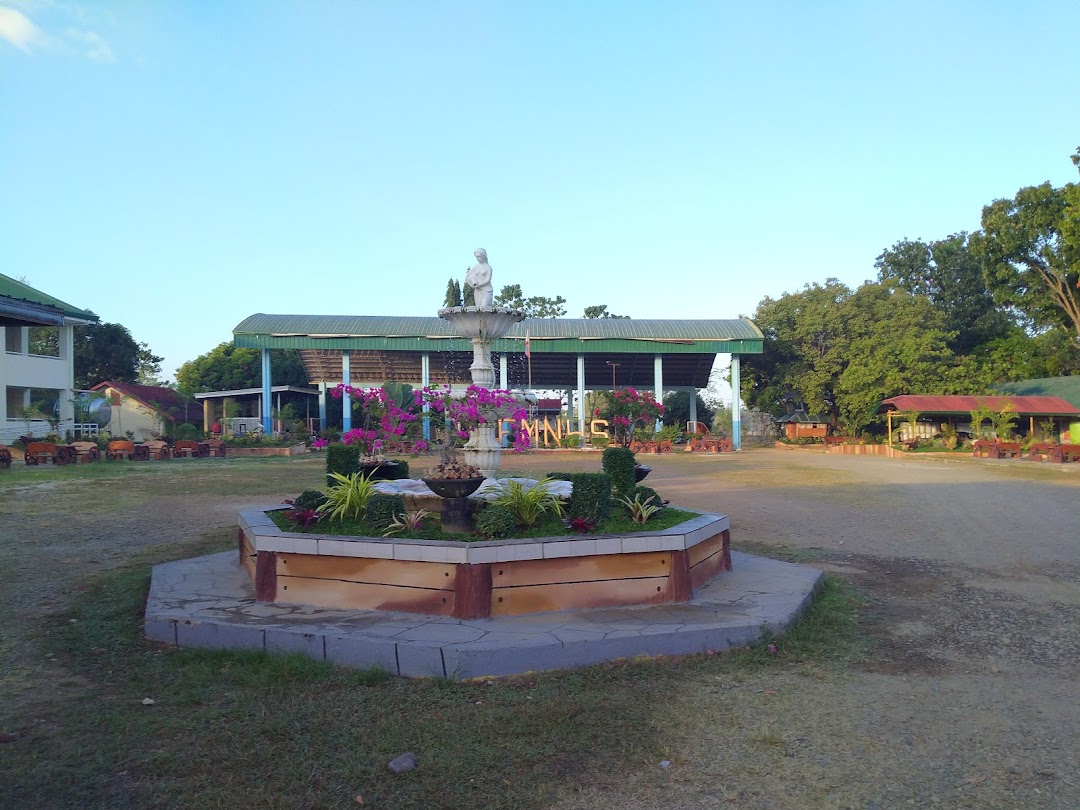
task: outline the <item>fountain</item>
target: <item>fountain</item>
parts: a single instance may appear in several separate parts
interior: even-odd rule
[[[469,371],[473,385],[489,389],[494,387],[496,377],[491,358],[491,346],[493,341],[505,335],[513,325],[525,318],[522,312],[493,306],[492,272],[484,248],[479,248],[473,253],[478,262],[466,274],[466,284],[473,288],[476,305],[447,307],[438,310],[439,317],[451,323],[459,335],[472,341],[474,357]],[[472,431],[463,449],[467,463],[478,468],[485,477],[493,477],[500,464],[501,447],[496,437],[496,425],[488,421]]]

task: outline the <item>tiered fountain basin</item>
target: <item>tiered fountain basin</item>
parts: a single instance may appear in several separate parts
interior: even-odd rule
[[[281,531],[264,510],[240,512],[238,534],[240,561],[252,579],[257,601],[353,610],[393,611],[468,619],[514,616],[564,610],[688,602],[696,591],[722,572],[732,570],[728,516],[702,513],[672,528],[619,535],[583,535],[470,542],[347,536]]]

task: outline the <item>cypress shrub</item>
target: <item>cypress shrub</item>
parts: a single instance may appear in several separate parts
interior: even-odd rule
[[[375,493],[368,499],[365,509],[365,516],[368,523],[373,529],[380,531],[385,530],[394,521],[394,516],[404,514],[406,508],[403,499],[396,495]]]
[[[571,497],[567,507],[567,517],[587,517],[599,524],[610,515],[612,503],[612,477],[606,473],[576,473],[569,477],[573,487]]]
[[[613,492],[616,497],[631,495],[635,486],[635,456],[628,448],[618,447],[608,447],[602,453],[602,468],[610,477]]]
[[[509,536],[515,531],[517,524],[517,518],[515,514],[509,507],[496,505],[487,505],[475,518],[474,525],[478,534],[489,539],[499,539]]]
[[[338,473],[342,475],[350,475],[359,471],[359,463],[360,445],[347,445],[338,443],[328,445],[326,449],[326,462],[327,482],[328,486],[337,483],[330,477],[330,473]]]

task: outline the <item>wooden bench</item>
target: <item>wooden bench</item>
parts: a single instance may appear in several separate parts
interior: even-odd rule
[[[199,452],[199,443],[192,440],[176,440],[172,448],[172,456],[175,458],[192,458],[198,456]]]
[[[74,442],[69,445],[74,456],[74,463],[86,463],[100,460],[100,450],[95,442]]]
[[[997,445],[999,454],[997,458],[1021,458],[1021,447],[1019,443],[1011,442],[998,442]]]
[[[56,445],[50,442],[31,441],[25,444],[24,460],[27,465],[34,465],[46,463],[51,461],[55,464],[62,464],[66,461],[60,454]]]
[[[973,442],[973,456],[997,459],[1006,458],[1019,458],[1021,455],[1021,448],[1019,443],[980,439]]]
[[[107,447],[106,454],[107,459],[111,461],[124,460],[133,460],[135,457],[135,447],[133,442],[124,440],[115,440],[109,442]]]
[[[222,441],[212,439],[198,443],[200,457],[217,457],[224,458],[226,455],[226,446]]]
[[[10,468],[13,459],[10,447],[0,445],[0,467],[5,469]]]
[[[1030,446],[1028,458],[1033,461],[1049,461],[1059,463],[1080,462],[1080,445],[1076,444],[1039,443]]]
[[[144,460],[152,460],[157,461],[169,459],[169,448],[166,442],[159,440],[152,440],[143,443],[137,446],[136,450]]]
[[[828,435],[822,438],[822,442],[826,447],[844,444],[847,440],[845,437]]]

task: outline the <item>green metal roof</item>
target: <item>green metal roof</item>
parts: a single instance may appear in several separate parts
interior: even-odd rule
[[[532,352],[609,352],[691,353],[710,352],[761,353],[763,337],[757,326],[747,319],[706,320],[594,319],[527,319],[513,326],[505,337],[494,342],[494,351],[523,351],[523,339],[528,333]],[[248,317],[233,329],[235,345],[248,348],[428,350],[469,350],[471,343],[455,334],[450,323],[437,317],[294,315],[257,313]]]
[[[0,297],[11,299],[15,301],[57,310],[66,317],[95,322],[99,320],[98,316],[91,312],[79,309],[67,303],[27,285],[8,276],[0,274]]]
[[[1056,396],[1075,406],[1080,407],[1080,375],[1073,376],[1031,379],[997,385],[996,390],[1004,394],[1046,396]]]

